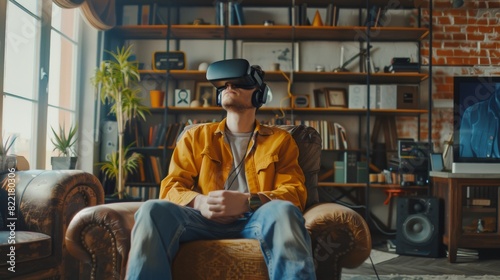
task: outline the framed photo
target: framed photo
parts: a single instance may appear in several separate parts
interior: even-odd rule
[[[196,89],[195,100],[199,100],[202,106],[205,107],[217,106],[216,103],[216,89],[211,83],[207,82],[200,82],[196,83]]]
[[[191,91],[188,89],[175,89],[174,104],[175,107],[188,107],[190,106],[191,98]]]
[[[279,69],[283,71],[299,71],[299,47],[298,43],[282,42],[274,42],[270,43],[262,42],[242,42],[242,57],[248,60],[253,65],[258,65],[265,71],[275,71],[276,67],[275,65],[279,63]]]
[[[327,102],[328,102],[325,89],[321,88],[323,89],[314,89],[314,97],[315,107],[318,108],[326,108],[327,106]]]
[[[326,95],[327,101],[327,107],[347,107],[346,96],[346,90],[342,88],[325,88]]]
[[[443,159],[443,154],[441,153],[430,153],[430,157],[431,169],[433,171],[445,171]]]

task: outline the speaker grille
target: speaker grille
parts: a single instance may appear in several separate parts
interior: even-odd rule
[[[431,240],[434,231],[434,227],[429,219],[425,215],[421,214],[416,214],[408,217],[403,223],[402,229],[402,233],[408,242],[415,244],[424,244]]]
[[[398,197],[396,247],[396,253],[404,255],[410,255],[428,257],[438,257],[444,255],[444,249],[442,245],[442,237],[440,228],[440,224],[442,212],[440,205],[439,199],[435,197]]]

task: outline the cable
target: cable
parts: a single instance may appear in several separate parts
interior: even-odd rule
[[[241,171],[241,169],[238,170],[238,169],[242,164],[244,161],[246,157],[246,150],[247,152],[249,145],[250,147],[250,143],[255,131],[255,127],[254,127],[248,141],[247,146],[245,150],[245,152],[242,158],[235,168],[231,171],[227,178],[230,179],[233,174],[233,173],[237,171],[237,172],[232,179],[229,185],[227,185],[227,180],[224,189],[227,190],[229,190],[236,179],[239,175]]]

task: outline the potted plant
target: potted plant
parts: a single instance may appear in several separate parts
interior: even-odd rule
[[[54,146],[53,151],[57,151],[59,155],[56,157],[51,157],[52,170],[76,169],[75,168],[77,160],[77,155],[74,146],[76,144],[77,138],[76,134],[77,132],[77,125],[73,126],[70,126],[68,133],[66,135],[66,130],[64,125],[59,126],[59,130],[57,133],[52,126],[51,128],[53,135],[51,141]]]
[[[103,61],[92,79],[92,82],[100,92],[100,97],[103,103],[107,102],[111,104],[110,113],[116,115],[118,130],[117,176],[116,185],[116,192],[121,200],[125,194],[125,174],[127,173],[124,168],[126,164],[123,145],[124,132],[127,124],[134,118],[138,116],[145,120],[145,113],[149,111],[147,107],[141,104],[142,98],[139,96],[140,90],[136,88],[140,78],[137,61],[132,61],[132,46],[117,48],[116,52],[106,51],[111,55],[111,59]]]
[[[11,136],[7,137],[6,141],[4,143],[2,137],[0,134],[0,173],[6,172],[10,167],[16,166],[16,156],[11,156],[9,153],[10,148],[12,147],[17,137],[16,136],[12,137]]]
[[[122,173],[122,179],[125,183],[129,174],[131,174],[137,170],[139,163],[142,159],[142,155],[138,153],[134,152],[130,152],[129,150],[133,143],[124,148],[121,153],[123,157],[122,167],[119,166],[119,153],[115,151],[111,153],[108,161],[103,162],[99,163],[100,169],[103,173],[106,178],[116,182],[120,175],[119,172],[121,169]],[[116,189],[117,193],[105,198],[108,203],[113,201],[117,199],[122,200],[126,199],[133,200],[135,199],[129,198],[124,191],[121,198],[119,195],[120,193]]]

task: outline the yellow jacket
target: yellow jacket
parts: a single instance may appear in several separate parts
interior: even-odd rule
[[[169,168],[169,174],[161,181],[160,198],[168,200],[181,205],[186,205],[199,193],[207,195],[210,191],[223,189],[226,179],[231,171],[233,160],[230,146],[225,139],[224,134],[226,118],[219,123],[211,123],[193,127],[186,131],[174,149]],[[261,125],[257,121],[254,134],[245,159],[245,171],[250,193],[257,193],[261,196],[266,196],[269,200],[278,199],[290,201],[303,211],[306,203],[307,193],[304,183],[305,179],[302,170],[298,164],[298,147],[290,134],[282,129]]]

